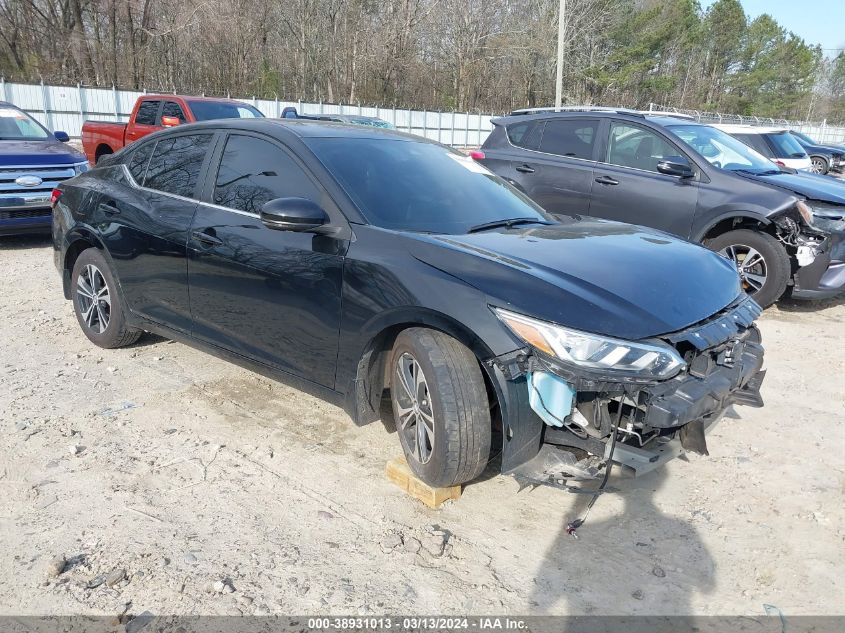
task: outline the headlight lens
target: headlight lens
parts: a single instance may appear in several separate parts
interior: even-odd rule
[[[610,376],[656,379],[669,378],[685,366],[683,359],[669,346],[621,340],[574,330],[528,317],[499,308],[493,308],[496,314],[518,338],[530,346],[567,364]]]
[[[80,175],[80,174],[88,171],[90,167],[87,161],[79,163],[73,165],[75,175]]]
[[[823,231],[845,231],[845,205],[835,205],[822,203],[806,202],[805,204],[811,212],[811,225]]]

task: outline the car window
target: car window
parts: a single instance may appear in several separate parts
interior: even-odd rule
[[[166,116],[177,117],[182,123],[186,122],[186,118],[184,114],[182,109],[178,103],[171,101],[165,101],[162,110],[161,115],[162,117]]]
[[[553,119],[547,120],[542,136],[540,150],[544,152],[557,155],[591,160],[593,156],[593,149],[597,135],[598,121],[594,120],[572,119]]]
[[[126,164],[129,171],[136,183],[143,183],[145,174],[154,143],[146,143],[132,150],[127,163]]]
[[[680,155],[679,150],[654,132],[640,127],[627,124],[614,122],[611,128],[607,154],[607,162],[611,164],[639,169],[648,171],[657,172],[657,164],[668,157]]]
[[[136,124],[145,125],[156,125],[156,117],[160,103],[160,100],[146,100],[140,104],[136,115],[135,122]]]
[[[518,218],[548,222],[549,218],[534,202],[469,157],[439,145],[422,141],[378,138],[310,138],[305,141],[347,193],[370,224],[389,229],[446,234],[464,234],[473,226],[500,220]]]
[[[249,136],[231,135],[227,141],[216,178],[213,198],[214,204],[251,213],[258,214],[262,205],[270,200],[283,197],[299,197],[319,202],[321,193],[302,168],[281,148],[268,141]]]
[[[193,199],[200,170],[211,140],[212,134],[191,134],[158,140],[149,162],[144,182],[145,187]]]
[[[506,131],[509,139],[512,144],[516,146],[528,149],[535,150],[539,150],[544,125],[546,121],[532,121],[528,122],[523,122],[508,126]]]
[[[772,149],[761,135],[753,134],[745,134],[740,133],[736,134],[733,134],[733,136],[763,155],[769,158],[774,156]]]
[[[789,132],[785,132],[771,133],[766,135],[775,148],[778,157],[787,158],[802,158],[806,156],[806,153],[796,139],[789,133]]]
[[[254,107],[247,104],[234,102],[203,101],[191,100],[188,103],[196,121],[202,121],[218,119],[239,118],[262,118],[264,115]]]

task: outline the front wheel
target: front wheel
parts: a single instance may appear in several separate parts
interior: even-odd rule
[[[402,447],[411,470],[424,482],[435,487],[451,486],[467,482],[479,476],[488,462],[491,439],[491,422],[488,396],[479,364],[473,353],[457,340],[439,331],[423,328],[411,328],[400,332],[390,358],[390,391],[395,423]]]
[[[745,229],[739,229],[724,233],[706,242],[706,246],[732,261],[738,270],[744,290],[764,308],[778,300],[785,292],[790,278],[791,270],[790,258],[784,246],[775,238],[767,233]]]

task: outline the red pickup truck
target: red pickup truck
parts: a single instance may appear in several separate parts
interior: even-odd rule
[[[82,128],[82,142],[88,162],[95,166],[101,157],[115,152],[127,145],[157,130],[190,122],[229,118],[246,118],[263,117],[262,113],[252,106],[242,102],[226,99],[169,95],[145,95],[138,98],[127,124],[102,121],[85,121]]]

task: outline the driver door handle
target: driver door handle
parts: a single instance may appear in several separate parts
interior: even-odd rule
[[[595,178],[595,182],[600,184],[607,185],[618,185],[619,181],[609,176],[600,176]]]
[[[207,245],[212,246],[218,246],[223,244],[223,241],[215,236],[203,231],[193,231],[192,236],[198,241]]]
[[[516,167],[516,171],[523,173],[534,173],[535,171],[532,167],[527,164],[523,164]]]

